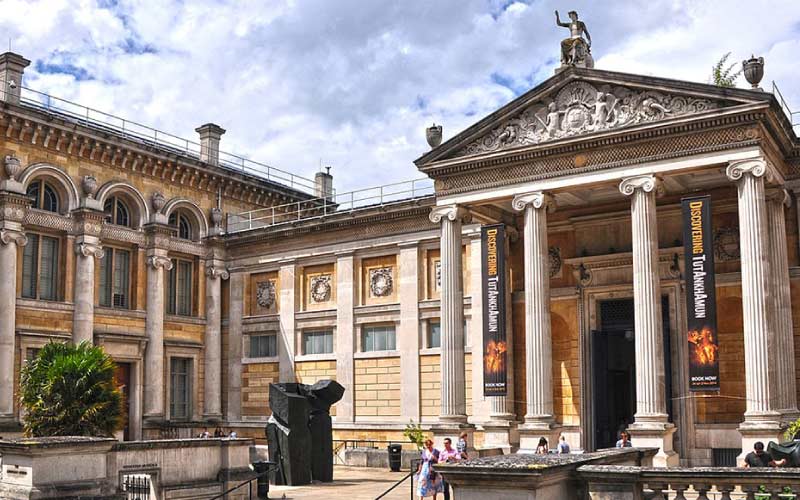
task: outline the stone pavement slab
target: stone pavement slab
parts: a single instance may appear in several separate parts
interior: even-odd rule
[[[276,499],[297,500],[304,499],[325,500],[329,499],[372,500],[389,488],[394,483],[407,475],[409,471],[392,472],[387,469],[381,469],[357,467],[334,466],[334,481],[330,483],[315,483],[311,485],[294,487],[270,485],[269,499]],[[383,499],[387,500],[408,500],[410,496],[409,478]]]

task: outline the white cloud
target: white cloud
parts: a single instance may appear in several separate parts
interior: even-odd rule
[[[338,191],[419,177],[412,161],[427,149],[423,129],[432,122],[444,124],[445,137],[451,136],[550,75],[557,64],[558,43],[566,31],[554,25],[555,1],[529,2],[503,0],[411,0],[400,2],[385,0],[226,1],[130,0],[92,2],[86,0],[0,0],[0,35],[12,37],[14,50],[35,61],[26,73],[29,86],[193,139],[195,127],[210,120],[225,127],[224,148],[302,175],[312,176],[321,163],[332,165]],[[800,47],[800,2],[786,0],[769,2],[664,0],[597,3],[584,0],[574,6],[589,27],[598,68],[706,82],[714,61],[730,50],[736,63],[753,53],[766,57],[766,83],[775,78],[789,101],[800,110],[800,90],[795,63]],[[47,65],[64,65],[66,73],[54,73]]]

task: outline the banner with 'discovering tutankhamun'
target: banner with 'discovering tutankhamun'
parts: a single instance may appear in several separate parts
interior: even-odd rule
[[[716,305],[714,259],[712,241],[711,199],[708,195],[682,199],[684,252],[687,310],[687,338],[689,346],[689,386],[691,391],[715,391],[720,389]]]
[[[482,259],[482,272],[483,316],[484,320],[483,329],[484,391],[484,396],[505,396],[507,392],[507,364],[506,313],[506,290],[505,227],[501,225],[489,225],[481,227]]]

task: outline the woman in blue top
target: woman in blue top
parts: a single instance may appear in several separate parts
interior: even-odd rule
[[[438,463],[439,451],[433,448],[433,441],[429,439],[424,442],[424,447],[421,454],[422,461],[418,469],[417,476],[418,485],[417,492],[420,499],[431,496],[436,500],[437,494],[443,491],[441,476],[433,470],[432,465]]]

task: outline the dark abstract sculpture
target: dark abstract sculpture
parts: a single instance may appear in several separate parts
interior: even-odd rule
[[[777,460],[786,459],[785,467],[796,467],[800,466],[800,441],[798,440],[778,444],[774,442],[769,442],[767,449],[769,454],[773,460]]]
[[[312,479],[329,483],[333,478],[332,423],[329,412],[331,406],[341,399],[345,391],[344,387],[332,380],[322,380],[313,385],[294,383],[270,384],[269,397],[272,414],[266,428],[270,461],[277,463],[280,467],[271,474],[271,483],[279,485],[302,485],[311,483]]]

